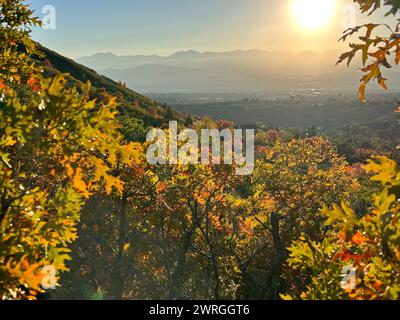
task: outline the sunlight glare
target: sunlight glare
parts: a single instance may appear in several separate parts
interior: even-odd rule
[[[314,30],[319,29],[327,25],[333,17],[335,8],[335,0],[293,0],[293,15],[297,23],[302,27],[309,30]]]

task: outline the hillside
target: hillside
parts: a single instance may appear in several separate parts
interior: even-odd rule
[[[144,139],[143,132],[144,128],[152,126],[164,126],[170,119],[183,120],[185,115],[175,112],[163,105],[126,87],[123,83],[119,83],[107,77],[100,75],[95,71],[87,67],[44,47],[39,45],[42,56],[36,56],[33,58],[43,64],[46,74],[62,73],[69,74],[70,81],[83,83],[90,82],[92,86],[92,92],[93,98],[96,98],[104,92],[116,96],[120,106],[120,116],[123,122],[123,126],[132,125],[132,121],[136,121],[135,125],[139,125],[142,132],[140,136],[134,138]]]
[[[114,94],[121,94],[127,102],[140,102],[140,105],[144,107],[153,107],[157,105],[156,102],[127,88],[120,84],[104,76],[100,75],[95,71],[87,67],[42,46],[40,46],[40,50],[44,53],[44,57],[38,59],[43,61],[48,60],[53,68],[63,73],[68,73],[75,79],[85,83],[85,82],[90,81],[94,88],[103,88],[107,90],[107,92]]]

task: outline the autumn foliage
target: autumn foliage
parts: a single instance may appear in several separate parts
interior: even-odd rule
[[[15,47],[22,44],[29,44],[30,51],[34,49],[34,45],[27,37],[27,30],[23,27],[37,23],[35,19],[30,18],[31,11],[19,1],[2,1],[2,35],[11,45],[1,57],[0,64],[3,68],[0,74],[1,83],[0,94],[2,98],[0,104],[0,200],[0,264],[1,276],[0,298],[33,298],[40,291],[44,274],[41,269],[46,266],[52,266],[57,271],[57,275],[66,270],[65,261],[69,259],[68,245],[77,238],[77,224],[81,207],[86,199],[96,190],[103,187],[109,194],[113,190],[122,194],[123,182],[111,173],[111,169],[117,162],[128,163],[137,157],[138,151],[133,144],[122,145],[122,137],[118,131],[118,124],[115,118],[115,104],[113,100],[101,104],[88,100],[90,85],[68,88],[66,79],[61,75],[50,78],[44,78],[25,55],[20,53]],[[28,100],[26,95],[21,96],[12,88],[16,85],[29,87]],[[27,79],[19,77],[22,68]],[[12,65],[17,62],[18,68]]]
[[[397,66],[400,62],[400,23],[397,21],[396,25],[392,26],[385,24],[378,24],[370,23],[354,27],[346,30],[340,40],[344,42],[349,38],[361,32],[363,33],[358,39],[362,42],[355,43],[349,42],[350,51],[342,54],[338,61],[338,65],[346,60],[348,66],[359,52],[361,54],[362,66],[361,70],[364,74],[361,80],[361,84],[359,88],[359,97],[361,101],[366,101],[365,94],[367,86],[371,81],[375,80],[383,89],[387,90],[386,80],[383,75],[382,68],[391,69],[393,63]],[[353,0],[358,3],[362,12],[370,14],[380,10],[383,5],[390,7],[385,16],[391,15],[395,16],[400,9],[399,1],[381,0]],[[381,31],[379,35],[374,34],[377,30]]]
[[[351,209],[345,201],[330,208],[326,207],[321,210],[327,218],[326,224],[330,229],[329,235],[322,241],[316,242],[304,236],[289,248],[290,253],[289,264],[294,270],[299,270],[304,274],[312,275],[304,292],[298,293],[301,299],[399,299],[400,289],[399,283],[400,273],[400,240],[399,219],[400,171],[396,163],[384,157],[377,157],[365,166],[365,170],[373,175],[372,179],[382,184],[384,190],[374,196],[374,205],[367,214],[361,215]],[[347,266],[355,268],[354,287],[347,287],[341,283],[344,277],[342,269]]]
[[[0,299],[35,299],[44,297],[82,299],[400,299],[400,230],[399,225],[400,171],[397,163],[385,157],[376,157],[367,164],[349,164],[333,143],[315,134],[298,137],[286,135],[277,128],[258,132],[255,172],[250,176],[236,176],[234,165],[149,165],[144,158],[145,143],[139,143],[151,123],[164,125],[167,120],[176,119],[180,127],[189,126],[196,130],[204,128],[234,128],[234,123],[180,115],[169,108],[142,109],[138,101],[125,101],[101,88],[94,92],[92,85],[71,80],[71,75],[49,72],[51,63],[40,64],[35,58],[42,54],[29,37],[30,29],[39,24],[29,7],[19,0],[0,0],[0,171]],[[393,53],[396,65],[400,62],[398,27],[387,37],[372,36],[378,25],[368,24],[346,31],[343,40],[362,30],[367,33],[339,60],[351,62],[361,50],[364,76],[359,92],[363,101],[366,86],[373,78],[386,89],[381,67],[389,67],[388,56]],[[389,4],[391,14],[397,14],[396,1],[356,1],[364,12],[376,11],[382,3]],[[343,267],[355,268],[355,287],[343,285]],[[51,290],[46,290],[48,269],[55,271]]]

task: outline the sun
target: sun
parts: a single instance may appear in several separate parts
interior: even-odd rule
[[[335,0],[293,0],[292,11],[293,9],[293,15],[297,23],[302,27],[309,30],[315,30],[320,29],[328,24],[331,20],[334,14],[335,8]]]

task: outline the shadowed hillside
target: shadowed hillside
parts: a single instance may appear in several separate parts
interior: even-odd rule
[[[184,121],[185,115],[171,110],[170,108],[136,92],[128,88],[122,83],[114,81],[104,76],[100,75],[95,71],[40,45],[39,45],[42,55],[33,57],[38,61],[43,64],[45,72],[49,75],[56,73],[62,73],[69,74],[69,80],[73,83],[85,83],[90,82],[92,87],[92,94],[93,98],[101,98],[102,95],[110,95],[115,96],[120,104],[119,109],[119,116],[122,122],[123,128],[131,132],[133,129],[128,127],[135,126],[134,131],[140,131],[139,136],[135,133],[132,139],[144,140],[146,127],[162,127],[168,124],[168,121],[173,120]]]

